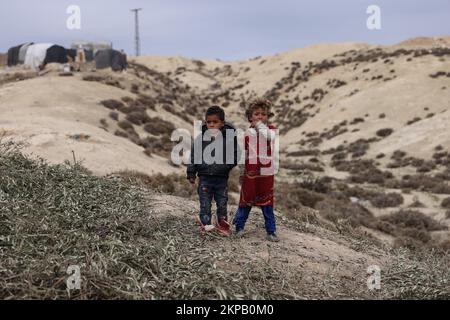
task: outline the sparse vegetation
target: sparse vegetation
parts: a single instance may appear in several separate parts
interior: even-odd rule
[[[155,118],[150,118],[147,122],[144,127],[144,130],[154,135],[171,135],[175,127],[172,123],[164,120],[158,117],[153,117]]]
[[[119,117],[119,114],[116,112],[110,112],[109,115],[110,118],[116,121],[118,121]]]
[[[384,128],[386,129],[381,129],[376,132],[376,135],[380,137],[386,137],[392,134],[393,133],[393,129],[389,128]]]
[[[112,110],[124,108],[125,106],[122,102],[112,99],[108,100],[104,100],[100,102],[102,105],[109,109],[113,109]]]
[[[410,125],[415,123],[423,119],[419,118],[421,117],[417,117],[413,118],[414,119],[408,121],[406,124],[406,125]]]

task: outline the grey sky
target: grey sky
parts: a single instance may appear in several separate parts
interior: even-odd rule
[[[117,49],[123,49],[134,55],[134,17],[130,9],[138,7],[144,8],[140,15],[141,23],[142,55],[180,55],[197,58],[219,58],[223,60],[232,60],[276,53],[317,43],[354,41],[378,44],[392,44],[412,37],[450,35],[450,0],[342,0],[338,1],[324,0],[181,0],[131,0],[127,1],[111,0],[43,0],[39,1],[21,0],[10,1],[0,0],[0,52],[5,52],[10,47],[27,41],[56,43],[67,46],[75,39],[111,41]],[[382,29],[371,31],[366,28],[366,9],[371,3],[381,7]],[[78,5],[81,9],[81,30],[68,30],[65,23],[69,16],[65,11],[69,5]]]

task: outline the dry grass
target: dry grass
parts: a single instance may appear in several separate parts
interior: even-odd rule
[[[112,175],[121,177],[124,182],[129,183],[136,185],[143,186],[156,192],[161,193],[180,196],[181,197],[195,199],[196,197],[196,193],[195,186],[193,187],[189,182],[185,176],[176,174],[164,175],[160,174],[152,175],[148,175],[144,173],[135,171],[120,171]]]
[[[450,264],[450,255],[443,255],[432,249],[420,252],[412,252],[404,248],[392,251],[392,259],[385,270],[382,270],[382,286],[379,294],[379,298],[390,299],[412,299],[419,300],[438,299],[447,300],[450,296],[450,271],[448,267]]]
[[[2,204],[0,212],[0,298],[5,299],[247,299],[297,299],[301,277],[291,273],[286,266],[276,261],[265,263],[240,258],[245,256],[244,250],[235,246],[222,246],[224,239],[199,237],[197,228],[186,224],[186,218],[169,215],[156,216],[157,206],[148,201],[146,191],[113,177],[108,178],[94,177],[79,164],[49,165],[42,160],[32,160],[25,157],[11,145],[0,144],[0,200]],[[81,290],[68,291],[66,287],[67,269],[71,265],[80,265],[81,277]],[[158,177],[149,182],[166,186],[166,178]],[[128,179],[143,179],[137,173]]]

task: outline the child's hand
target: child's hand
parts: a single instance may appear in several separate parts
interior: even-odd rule
[[[256,128],[257,124],[261,121],[259,120],[253,120],[251,123],[251,128]]]
[[[196,177],[195,179],[195,177],[191,177],[188,179],[191,184],[195,184]]]

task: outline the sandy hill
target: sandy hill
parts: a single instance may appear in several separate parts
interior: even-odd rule
[[[169,162],[171,148],[170,135],[175,128],[192,129],[193,120],[202,118],[206,106],[220,104],[226,109],[228,120],[245,129],[247,125],[242,113],[244,102],[258,96],[267,97],[274,102],[276,114],[273,121],[280,130],[282,169],[278,177],[279,189],[290,196],[280,200],[280,215],[296,210],[299,203],[316,210],[330,219],[331,212],[338,212],[337,220],[353,221],[388,243],[415,238],[414,244],[449,243],[450,210],[450,136],[446,127],[450,116],[450,51],[448,37],[411,39],[392,46],[376,46],[358,43],[320,44],[269,56],[231,62],[189,59],[182,57],[142,57],[132,60],[127,74],[107,71],[85,71],[70,77],[60,77],[57,65],[48,67],[49,72],[39,76],[22,67],[0,69],[0,131],[4,136],[25,141],[24,150],[45,158],[54,163],[75,159],[84,161],[84,165],[98,175],[134,170],[150,176],[156,173],[183,175],[183,167],[175,167]],[[410,231],[417,226],[423,233]],[[423,216],[443,226],[438,227]]]

